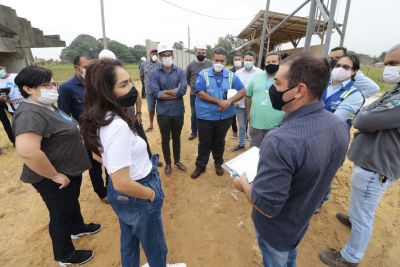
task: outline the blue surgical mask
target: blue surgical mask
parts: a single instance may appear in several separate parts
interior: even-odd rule
[[[5,70],[1,69],[3,70],[0,70],[0,77],[1,79],[6,77],[6,75],[7,75]]]
[[[254,64],[253,61],[244,61],[244,68],[247,70],[251,70],[252,69]]]

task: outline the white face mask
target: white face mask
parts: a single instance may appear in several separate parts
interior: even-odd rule
[[[165,57],[160,60],[162,60],[162,64],[165,66],[170,67],[172,65],[173,61],[172,56],[170,57]]]
[[[237,68],[242,67],[242,62],[239,60],[235,60],[234,62],[234,66]]]
[[[58,98],[59,95],[57,90],[53,89],[40,89],[40,95],[37,99],[38,102],[44,105],[46,105],[48,106],[53,104],[57,102]]]
[[[213,66],[214,71],[216,72],[220,72],[224,69],[224,65],[220,63],[214,63]]]
[[[400,82],[400,66],[385,66],[383,73],[383,80],[388,83],[392,83],[395,84]]]
[[[246,70],[251,70],[252,69],[254,64],[253,65],[253,61],[244,61],[244,66]]]
[[[79,67],[81,71],[81,74],[79,75],[81,75],[83,79],[85,79],[86,71],[86,69],[84,68]]]
[[[153,62],[157,61],[158,57],[157,59],[157,55],[153,55],[151,58]]]
[[[338,82],[344,81],[351,78],[351,74],[352,74],[350,69],[348,70],[343,69],[345,68],[340,67],[339,68],[335,68],[332,70],[331,79],[334,81],[340,81]]]

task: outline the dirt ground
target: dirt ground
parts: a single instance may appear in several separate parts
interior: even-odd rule
[[[185,122],[182,134],[182,160],[189,168],[188,173],[182,173],[174,169],[171,177],[162,176],[163,185],[166,196],[163,214],[166,238],[169,250],[168,262],[185,262],[189,267],[202,266],[221,266],[234,267],[261,266],[261,255],[255,238],[253,225],[250,217],[251,209],[244,196],[234,189],[230,177],[226,174],[221,177],[216,176],[212,162],[209,163],[206,173],[196,180],[190,178],[197,152],[198,140],[188,141],[190,130],[190,117],[189,97],[185,95],[186,107]],[[0,145],[6,151],[0,158],[0,266],[57,266],[52,257],[51,243],[48,233],[48,212],[39,195],[32,186],[19,181],[22,164],[6,137],[4,130],[0,128]],[[335,212],[340,211],[347,211],[350,187],[349,179],[352,169],[352,163],[347,160],[334,179],[331,198],[323,207],[320,213],[313,217],[308,231],[298,250],[298,266],[324,266],[319,259],[318,254],[321,250],[329,248],[340,248],[346,241],[350,232],[335,219]],[[85,266],[120,266],[119,245],[119,227],[117,219],[110,206],[102,203],[94,192],[86,171],[82,185],[80,200],[83,215],[86,221],[101,223],[103,228],[100,233],[74,241],[77,249],[94,249],[96,257]],[[400,266],[399,258],[400,252],[400,184],[396,183],[386,193],[377,209],[373,236],[360,267],[393,267]],[[157,126],[148,136],[153,152],[161,153],[161,142]],[[229,159],[237,154],[229,151],[237,144],[238,140],[231,139],[231,130],[227,134],[225,159]],[[143,109],[144,126],[148,127],[148,117],[146,105],[144,100]],[[141,263],[146,262],[143,255]]]

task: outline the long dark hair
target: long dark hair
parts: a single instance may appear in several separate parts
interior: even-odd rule
[[[134,127],[134,123],[127,113],[119,104],[115,95],[114,96],[113,88],[117,81],[116,72],[116,67],[123,67],[121,61],[110,59],[94,60],[87,68],[85,79],[85,110],[80,119],[80,128],[86,147],[91,151],[99,155],[102,148],[99,140],[98,131],[101,128],[111,123],[116,115],[122,118],[127,123],[134,133],[137,133]],[[109,116],[106,117],[107,112],[111,112]]]

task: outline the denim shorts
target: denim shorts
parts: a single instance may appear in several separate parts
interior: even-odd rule
[[[153,112],[155,111],[156,99],[152,94],[148,93],[149,94],[146,94],[147,105],[148,109],[149,112]]]

